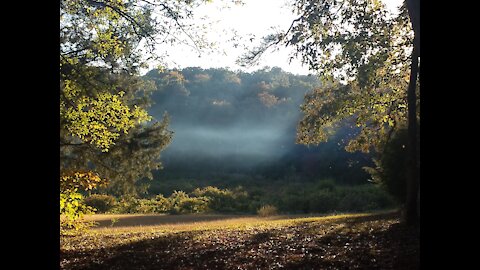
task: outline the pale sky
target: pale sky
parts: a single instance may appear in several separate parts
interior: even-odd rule
[[[306,66],[302,66],[300,61],[296,59],[288,64],[288,57],[292,49],[283,47],[278,51],[268,51],[262,57],[260,63],[256,66],[248,68],[243,68],[234,62],[246,51],[243,45],[235,48],[229,40],[233,37],[242,38],[246,47],[258,44],[258,40],[266,34],[273,33],[272,28],[287,30],[295,16],[288,5],[291,0],[243,0],[245,6],[229,4],[230,8],[224,8],[227,1],[215,0],[194,10],[196,21],[203,17],[208,17],[208,21],[212,23],[208,30],[207,39],[216,43],[213,53],[203,52],[200,58],[198,52],[185,45],[175,45],[175,47],[163,46],[158,48],[159,54],[168,51],[169,56],[167,60],[168,68],[182,68],[194,66],[205,68],[226,68],[233,70],[253,71],[266,66],[277,66],[288,72],[305,75],[310,73]],[[401,4],[403,0],[382,0],[391,11]],[[250,42],[251,35],[255,35],[256,39]]]

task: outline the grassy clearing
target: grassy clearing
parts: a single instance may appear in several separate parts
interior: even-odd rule
[[[354,214],[316,215],[281,215],[266,217],[261,217],[254,215],[217,215],[213,214],[181,215],[167,215],[117,214],[87,215],[84,220],[97,222],[97,226],[93,227],[91,232],[103,233],[134,232],[156,231],[169,232],[194,231],[203,230],[221,229],[238,230],[254,228],[264,228],[293,225],[297,223],[310,222],[320,222],[332,220],[364,216],[371,215],[368,213],[356,213]]]
[[[418,230],[400,225],[397,212],[383,212],[381,213],[364,213],[327,216],[277,216],[261,218],[256,216],[206,215],[171,216],[163,215],[108,215],[88,216],[87,219],[105,223],[80,235],[61,237],[61,269],[68,269],[418,269]],[[112,228],[108,224],[113,217],[118,220]]]

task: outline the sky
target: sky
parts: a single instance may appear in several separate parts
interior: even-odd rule
[[[246,51],[246,47],[255,45],[260,38],[270,33],[274,33],[273,29],[281,29],[285,31],[296,17],[291,11],[288,4],[292,0],[243,0],[244,5],[237,5],[231,4],[226,7],[226,1],[215,0],[196,9],[194,22],[202,23],[200,18],[206,18],[211,24],[208,30],[207,39],[215,43],[212,52],[202,52],[199,57],[199,52],[185,45],[177,44],[173,47],[164,45],[156,49],[160,54],[168,51],[167,68],[199,67],[204,68],[227,68],[231,70],[239,70],[251,72],[266,66],[272,67],[277,66],[288,72],[295,74],[306,75],[310,73],[307,67],[302,65],[299,59],[295,59],[289,63],[288,58],[293,49],[282,47],[277,51],[268,51],[262,57],[258,65],[246,68],[237,64],[236,60]],[[401,4],[402,0],[382,0],[391,11]],[[229,41],[232,37],[243,40],[244,46],[233,47],[233,43]],[[255,38],[250,41],[251,36]]]

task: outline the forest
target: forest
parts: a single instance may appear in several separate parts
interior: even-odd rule
[[[121,0],[61,0],[60,5],[60,269],[415,269],[419,269],[420,189],[419,159],[420,101],[419,61],[420,57],[419,0],[405,0],[393,12],[381,1],[371,0],[349,1],[284,1],[295,17],[283,31],[270,30],[260,38],[247,37],[252,45],[237,35],[227,47],[244,46],[236,68],[197,66],[194,61],[186,67],[175,67],[164,60],[173,56],[158,54],[158,46],[170,46],[176,51],[186,44],[198,52],[212,50],[219,45],[208,41],[209,26],[194,16],[215,1],[169,0],[165,1]],[[264,66],[255,70],[242,68],[255,66],[274,49],[282,47],[291,48],[290,60],[297,59],[309,69],[307,76],[285,70],[289,66]],[[253,5],[250,1],[224,0],[221,12]]]
[[[327,142],[318,146],[309,147],[295,143],[296,125],[300,119],[300,106],[306,93],[322,84],[314,76],[296,76],[283,71],[279,68],[266,68],[251,74],[218,69],[187,68],[183,70],[164,71],[152,70],[145,75],[146,79],[154,82],[159,91],[152,95],[153,104],[149,109],[149,113],[158,120],[167,112],[171,123],[169,127],[174,133],[172,141],[162,154],[163,169],[153,173],[153,180],[144,179],[137,182],[135,194],[144,199],[153,198],[158,195],[169,196],[176,191],[192,192],[196,189],[210,186],[228,191],[239,190],[245,194],[249,205],[241,204],[237,207],[223,206],[231,212],[253,213],[264,204],[276,206],[281,212],[298,213],[367,210],[395,207],[397,203],[391,195],[375,186],[363,167],[373,166],[372,155],[361,153],[350,153],[344,150],[346,140],[359,132],[352,119],[347,119],[334,136]],[[106,190],[97,190],[120,197],[128,192],[111,186]],[[226,212],[217,208],[212,210]]]

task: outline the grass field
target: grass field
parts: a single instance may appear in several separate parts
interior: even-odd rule
[[[92,228],[95,231],[100,231],[104,233],[121,232],[159,231],[170,232],[203,230],[214,229],[246,229],[254,227],[272,227],[302,222],[317,221],[324,221],[349,217],[365,216],[370,214],[363,213],[358,214],[344,214],[324,216],[314,215],[279,215],[268,217],[260,217],[256,215],[232,215],[210,214],[172,215],[167,215],[153,214],[149,215],[135,214],[127,214],[117,215],[113,214],[93,215],[86,215],[85,220],[90,221],[94,221],[98,224]]]
[[[296,215],[267,217],[226,215],[101,215],[86,216],[87,220],[98,221],[98,226],[78,235],[61,237],[61,269],[68,269],[419,269],[419,244],[418,229],[405,226],[399,223],[398,212],[383,212],[381,213],[365,213],[328,216],[304,216]]]

